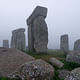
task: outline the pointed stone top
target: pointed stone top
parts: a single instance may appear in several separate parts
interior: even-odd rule
[[[37,6],[32,13],[30,17],[29,15],[29,19],[28,17],[27,22],[28,25],[32,23],[34,19],[38,16],[43,16],[45,19],[47,15],[47,8],[39,6]]]

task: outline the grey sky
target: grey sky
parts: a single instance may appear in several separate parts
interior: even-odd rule
[[[37,5],[43,6],[48,8],[48,15],[46,19],[47,25],[48,25],[49,37],[49,42],[48,47],[54,49],[59,48],[60,40],[60,35],[65,34],[69,34],[69,37],[70,49],[74,48],[73,47],[74,41],[78,39],[80,39],[80,0],[0,0],[0,46],[2,46],[2,40],[7,39],[11,40],[11,31],[15,29],[20,28],[22,27],[26,29],[26,33],[25,31],[26,37],[26,43],[27,41],[27,29],[26,20],[28,17],[32,12]]]

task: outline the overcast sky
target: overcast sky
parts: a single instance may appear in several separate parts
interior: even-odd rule
[[[49,40],[48,47],[53,49],[57,49],[59,48],[60,40],[60,36],[64,34],[68,34],[69,35],[69,39],[70,49],[72,49],[74,44],[74,41],[77,41],[75,40],[80,39],[80,0],[0,0],[0,46],[2,46],[2,41],[7,39],[11,40],[12,30],[19,28],[25,28],[26,30],[25,35],[26,33],[26,45],[27,43],[27,30],[28,26],[26,24],[26,20],[30,15],[34,9],[37,5],[43,6],[48,8],[48,14],[46,20],[47,26],[48,24]]]

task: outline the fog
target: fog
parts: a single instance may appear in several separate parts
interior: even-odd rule
[[[48,9],[48,13],[47,16],[46,21],[48,28],[48,36],[49,34],[48,39],[49,39],[48,46],[49,49],[59,49],[60,41],[60,36],[64,34],[68,34],[69,36],[69,43],[70,49],[73,49],[74,43],[77,39],[80,39],[80,0],[0,0],[0,46],[2,46],[2,41],[8,39],[9,41],[11,40],[12,30],[19,28],[25,28],[26,30],[25,35],[26,33],[26,45],[28,44],[27,41],[28,41],[27,38],[28,37],[27,34],[27,29],[28,27],[26,23],[26,20],[30,15],[36,6],[39,5],[45,7],[49,8]]]

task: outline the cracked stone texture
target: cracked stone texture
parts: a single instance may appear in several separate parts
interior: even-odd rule
[[[8,77],[13,78],[19,78],[23,80],[51,80],[51,79],[54,75],[54,69],[51,65],[44,61],[40,59],[39,60],[31,61],[27,63],[26,63],[19,67],[17,71],[14,71],[16,72],[12,74]]]
[[[0,76],[6,77],[10,75],[12,73],[21,65],[27,62],[35,60],[34,59],[34,58],[16,49],[10,48],[0,48]]]
[[[70,74],[64,79],[66,80],[80,80],[80,68],[75,68],[77,69],[72,70]]]

